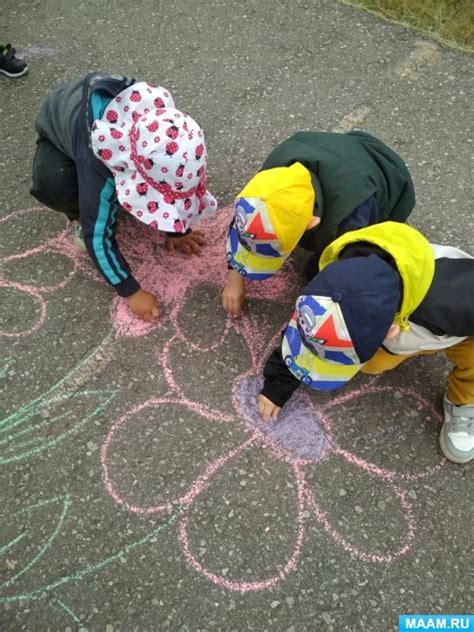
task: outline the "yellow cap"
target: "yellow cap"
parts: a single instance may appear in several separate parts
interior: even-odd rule
[[[311,173],[302,164],[297,162],[288,167],[278,167],[262,171],[256,174],[239,193],[238,198],[260,198],[265,204],[271,224],[277,236],[282,252],[289,254],[295,248],[305,231],[312,216],[315,203],[315,192],[311,180]]]

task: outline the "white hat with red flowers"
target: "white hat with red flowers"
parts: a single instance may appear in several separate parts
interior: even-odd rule
[[[122,207],[143,222],[158,230],[183,233],[196,222],[217,210],[217,202],[206,187],[206,174],[207,154],[203,130],[190,116],[176,109],[171,95],[166,89],[147,83],[136,83],[119,93],[107,106],[101,118],[93,122],[91,136],[92,147],[95,154],[110,170],[114,175],[118,200]]]

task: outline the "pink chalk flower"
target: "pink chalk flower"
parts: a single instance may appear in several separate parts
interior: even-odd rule
[[[416,526],[412,496],[408,489],[414,481],[430,476],[442,466],[434,446],[433,420],[440,421],[440,415],[416,392],[404,389],[402,399],[396,389],[372,380],[340,395],[316,394],[302,387],[282,411],[277,422],[266,424],[256,415],[256,398],[261,387],[261,365],[277,342],[279,327],[257,322],[251,315],[237,320],[210,321],[201,327],[183,311],[174,314],[175,335],[156,354],[168,386],[168,394],[138,404],[114,423],[100,451],[104,485],[114,501],[132,513],[148,517],[174,513],[178,517],[177,534],[180,550],[189,567],[218,587],[243,593],[275,587],[299,566],[305,552],[313,564],[345,553],[354,560],[346,563],[388,564],[409,553],[415,540]],[[395,421],[382,412],[390,409],[395,398],[400,411]],[[425,451],[428,431],[433,445],[432,456],[420,457]],[[227,346],[231,336],[240,353],[232,353]],[[183,370],[183,356],[194,371]],[[418,425],[418,447],[411,425]],[[222,392],[222,383],[229,383],[229,393]],[[404,433],[410,433],[411,452]],[[367,422],[363,410],[373,412]],[[242,372],[236,376],[236,361]],[[209,401],[220,401],[219,408]]]

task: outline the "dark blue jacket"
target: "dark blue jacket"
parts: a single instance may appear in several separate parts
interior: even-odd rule
[[[126,297],[136,292],[140,287],[124,257],[120,253],[115,237],[116,223],[119,205],[115,191],[115,181],[113,175],[92,151],[90,134],[93,121],[101,117],[107,105],[117,94],[133,84],[136,80],[121,76],[113,76],[94,72],[77,81],[67,83],[59,87],[48,96],[37,118],[36,127],[39,134],[49,140],[61,151],[70,157],[74,162],[77,170],[80,220],[87,249],[96,267],[107,282],[112,285],[120,296]]]

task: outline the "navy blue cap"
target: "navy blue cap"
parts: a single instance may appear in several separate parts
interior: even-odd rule
[[[301,291],[300,296],[327,297],[339,305],[354,348],[361,363],[368,361],[382,344],[394,320],[400,301],[399,277],[389,264],[373,253],[367,257],[356,257],[329,264],[310,281]]]

